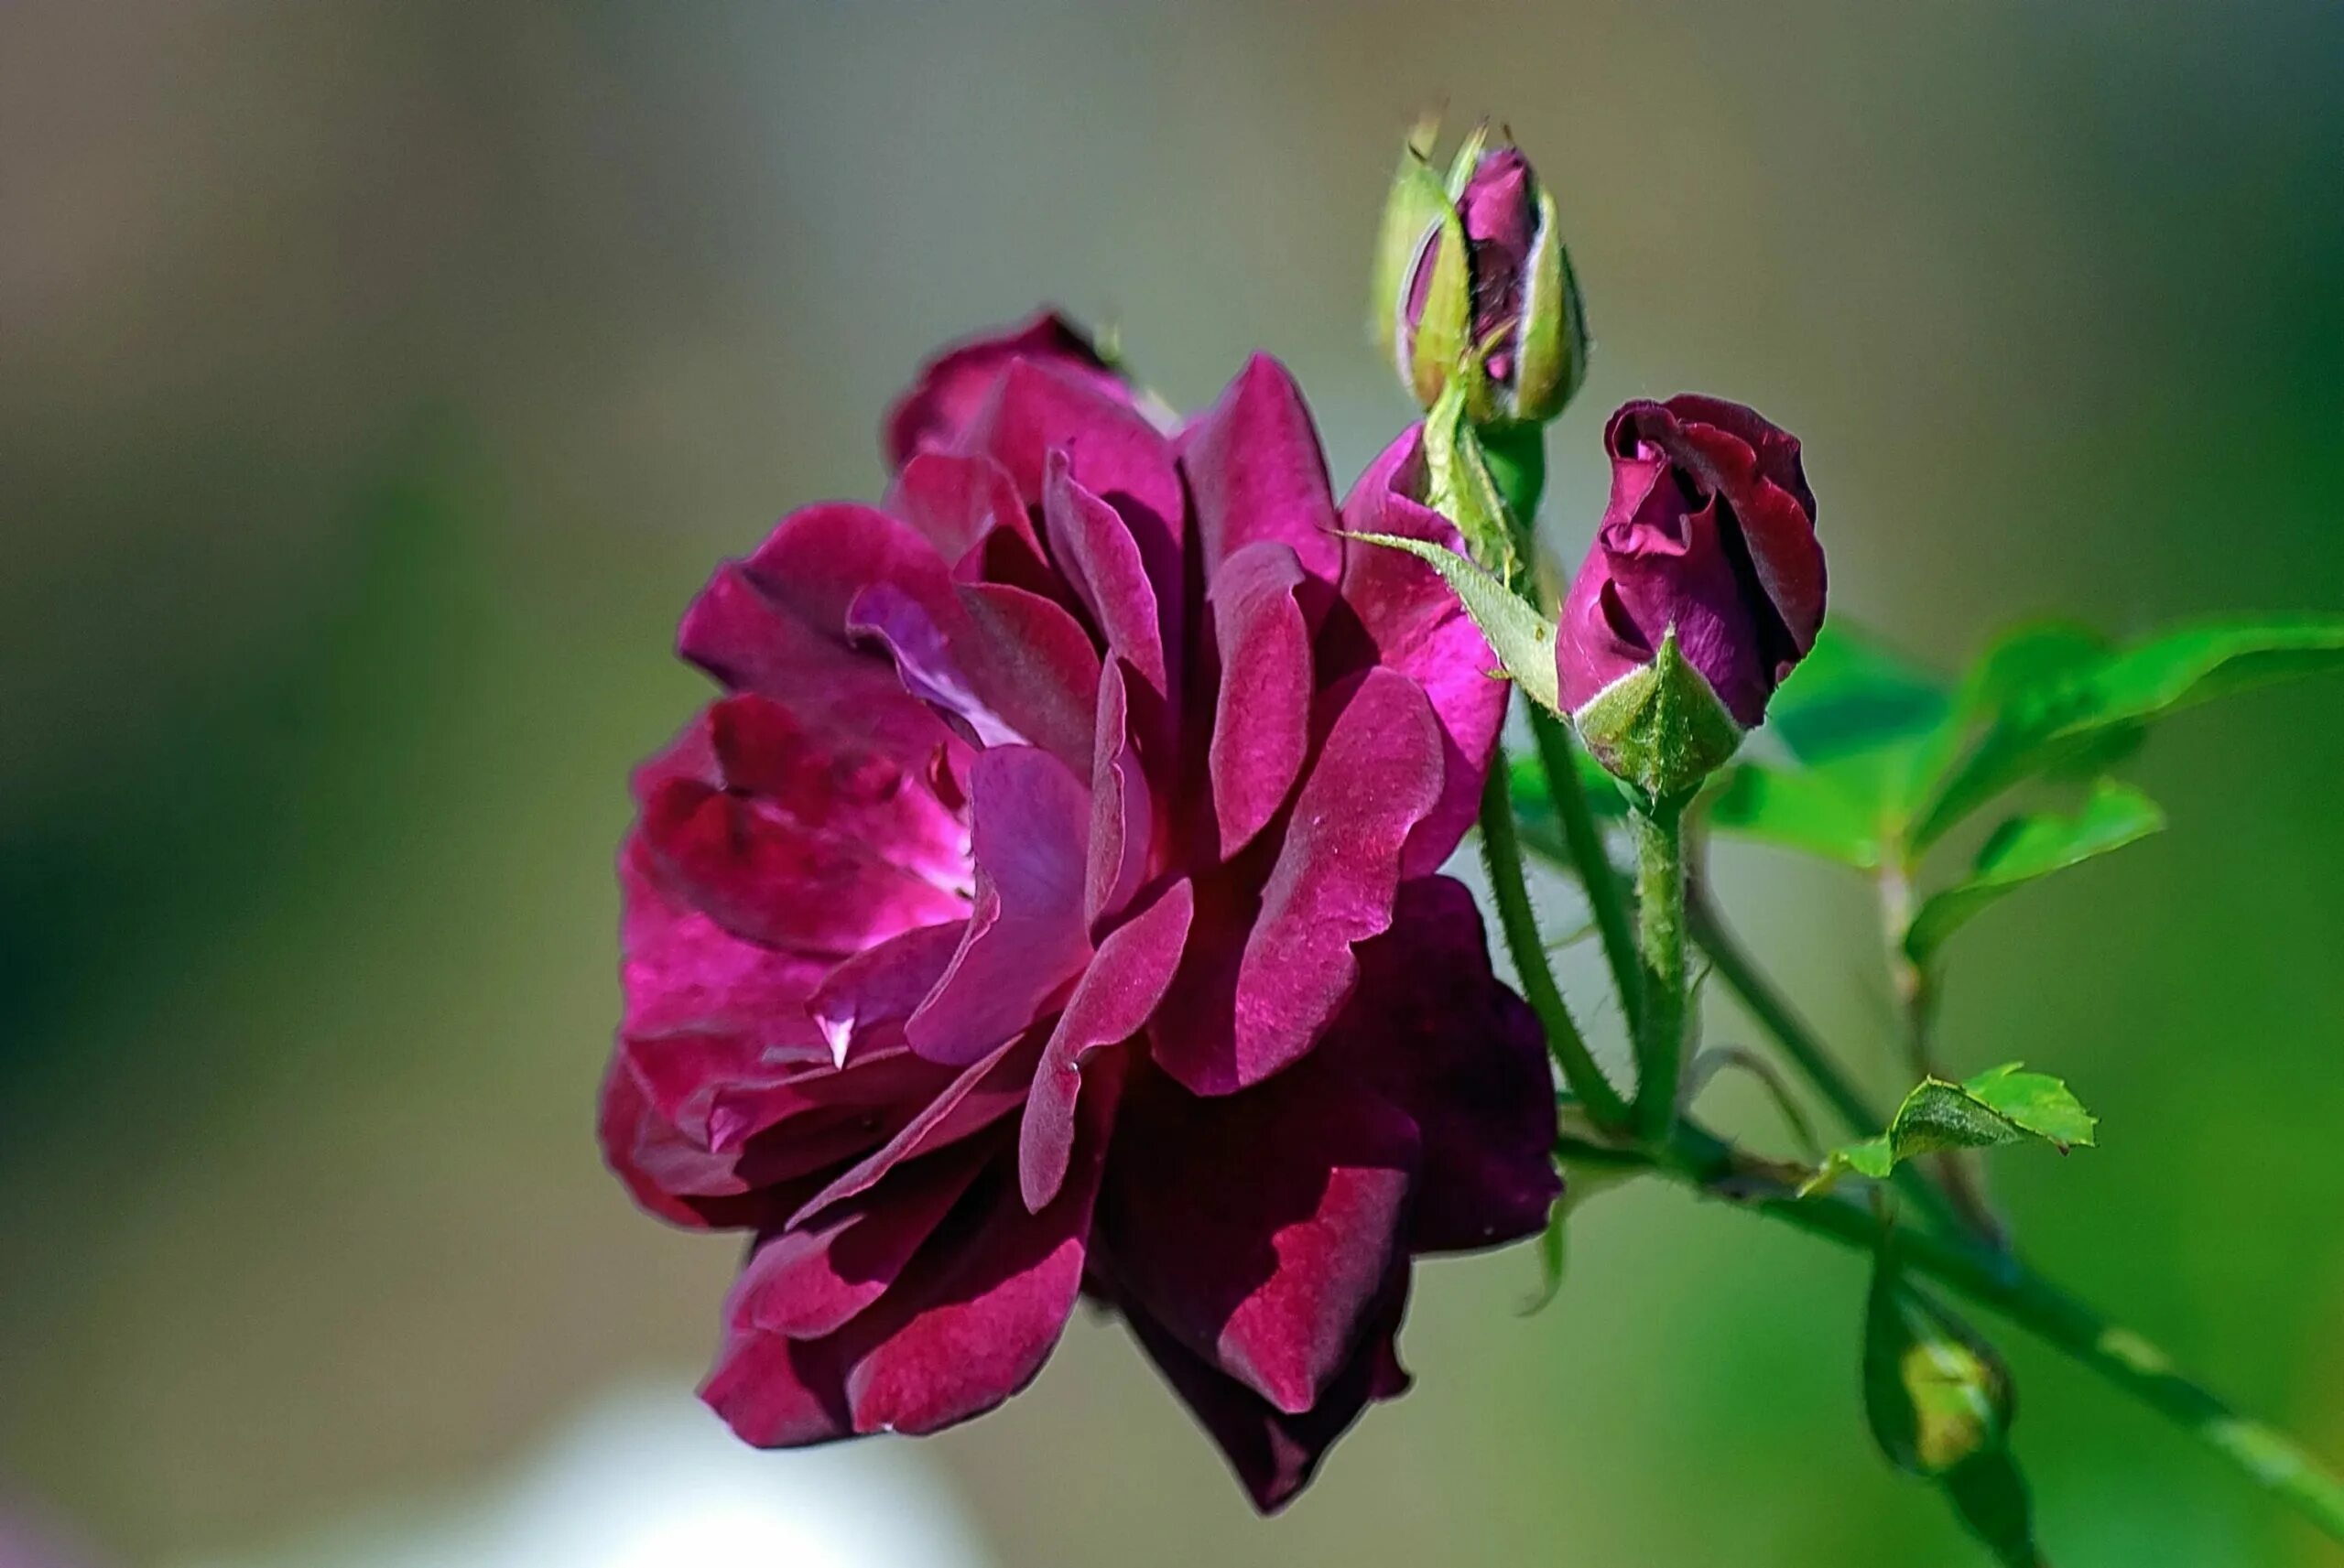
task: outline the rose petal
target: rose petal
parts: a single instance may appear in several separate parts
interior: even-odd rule
[[[1307,406],[1288,373],[1276,360],[1258,353],[1183,438],[1180,465],[1189,480],[1208,585],[1226,560],[1254,541],[1274,540],[1288,546],[1309,576],[1331,582],[1340,565],[1337,518],[1323,457]]]
[[[1083,905],[1085,925],[1091,927],[1122,910],[1145,880],[1154,847],[1154,802],[1132,732],[1123,662],[1112,659],[1101,684]]]
[[[1314,1054],[1405,1111],[1419,1130],[1423,1157],[1412,1210],[1409,1249],[1418,1252],[1475,1249],[1537,1234],[1562,1186],[1551,1159],[1557,1127],[1552,1077],[1536,1017],[1492,975],[1484,927],[1468,888],[1446,877],[1426,877],[1401,884],[1390,931],[1357,949],[1362,979],[1351,1002]]]
[[[1308,747],[1313,673],[1309,629],[1296,593],[1305,576],[1294,551],[1282,542],[1263,539],[1235,551],[1211,580],[1210,599],[1221,671],[1209,754],[1211,787],[1222,859],[1233,858],[1282,808],[1301,771]]]
[[[1290,1415],[1310,1410],[1352,1357],[1402,1244],[1419,1145],[1413,1123],[1382,1098],[1311,1061],[1238,1096],[1194,1097],[1160,1075],[1133,1084],[1123,1109],[1100,1217],[1101,1268],[1116,1287],[1186,1346]]]
[[[1308,1411],[1287,1415],[1187,1349],[1168,1331],[1141,1312],[1123,1310],[1141,1346],[1221,1451],[1259,1511],[1276,1513],[1307,1485],[1326,1453],[1371,1402],[1394,1399],[1406,1391],[1410,1379],[1398,1360],[1394,1338],[1405,1305],[1409,1272],[1397,1264],[1372,1325],[1350,1363]]]
[[[1090,799],[1082,784],[1054,757],[1030,747],[1010,746],[990,749],[977,759],[971,779],[978,903],[963,941],[943,979],[905,1026],[911,1048],[931,1060],[958,1065],[973,1060],[1033,1022],[1047,1000],[1078,973],[1091,951],[1083,913]]]
[[[1328,679],[1375,663],[1406,675],[1425,690],[1443,733],[1444,786],[1441,800],[1412,833],[1402,865],[1404,876],[1427,875],[1445,862],[1476,816],[1482,783],[1495,750],[1507,702],[1508,687],[1492,675],[1498,663],[1454,594],[1429,565],[1405,552],[1353,539],[1345,541],[1340,611],[1329,619],[1319,642]],[[1414,499],[1423,482],[1420,429],[1411,427],[1370,466],[1344,504],[1345,530],[1424,539],[1460,551],[1463,545],[1452,524]]]
[[[1074,480],[1067,456],[1059,449],[1047,460],[1042,503],[1051,542],[1073,588],[1103,633],[1110,654],[1131,662],[1160,698],[1169,696],[1162,608],[1141,546],[1121,514]],[[1175,580],[1167,585],[1177,594],[1179,584]]]
[[[1320,699],[1335,717],[1303,786],[1253,914],[1217,880],[1200,885],[1198,928],[1180,979],[1152,1033],[1154,1058],[1184,1085],[1200,1095],[1226,1094],[1261,1081],[1304,1054],[1347,1000],[1358,972],[1351,946],[1387,929],[1404,849],[1414,827],[1439,800],[1442,784],[1441,737],[1423,692],[1403,675],[1375,668]],[[1244,931],[1243,952],[1232,959],[1231,936]]]
[[[792,1227],[760,1243],[734,1287],[749,1323],[761,1331],[803,1340],[831,1335],[882,1296],[979,1174],[984,1162],[965,1156],[918,1162],[875,1189],[805,1224]]]
[[[789,1216],[788,1225],[794,1228],[840,1204],[868,1192],[900,1165],[980,1132],[1023,1107],[1044,1042],[1038,1029],[1013,1039],[963,1068],[947,1086],[934,1091],[883,1145],[829,1184]]]
[[[1025,1108],[1019,1149],[1020,1187],[1027,1208],[1038,1209],[1054,1197],[1064,1179],[1072,1149],[1084,1064],[1100,1048],[1116,1044],[1138,1033],[1159,1004],[1176,971],[1193,913],[1192,889],[1185,880],[1173,884],[1156,903],[1106,937],[1080,981],[1044,1050]]]
[[[990,457],[1003,465],[1028,505],[1042,503],[1047,460],[1053,451],[1064,451],[1076,481],[1128,515],[1148,518],[1176,539],[1185,503],[1170,447],[1162,434],[1129,404],[1053,366],[1019,360],[1004,372],[961,436],[956,449]]]
[[[1085,1097],[1074,1159],[1058,1196],[1040,1212],[1028,1214],[1006,1169],[1001,1170],[989,1206],[970,1217],[960,1245],[927,1247],[895,1288],[841,1336],[872,1346],[857,1357],[845,1382],[855,1430],[930,1433],[991,1409],[1029,1383],[1056,1346],[1080,1292],[1101,1164],[1119,1090],[1118,1074],[1105,1062]]]
[[[900,1036],[900,1027],[942,979],[964,935],[965,923],[950,923],[917,928],[871,947],[830,969],[804,1008],[829,1046],[834,1065],[841,1067],[874,1045]]]
[[[1045,309],[1015,326],[954,344],[922,366],[912,385],[889,409],[884,424],[884,448],[891,468],[905,468],[920,449],[951,446],[981,406],[1009,363],[1019,359],[1050,364],[1112,398],[1129,400],[1128,387],[1098,354],[1086,334],[1062,315]]]

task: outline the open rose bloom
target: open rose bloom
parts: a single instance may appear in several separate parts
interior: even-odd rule
[[[1046,318],[936,360],[888,421],[893,482],[883,505],[810,505],[713,579],[685,617],[679,647],[724,693],[636,777],[640,816],[622,852],[625,1011],[601,1114],[607,1157],[643,1205],[674,1222],[752,1234],[705,1397],[747,1441],[787,1446],[885,1430],[924,1433],[983,1412],[1035,1377],[1085,1293],[1122,1316],[1265,1509],[1285,1502],[1363,1406],[1405,1389],[1394,1344],[1416,1255],[1481,1248],[1536,1232],[1555,1195],[1553,1095],[1536,1020],[1494,978],[1470,896],[1437,871],[1471,821],[1506,701],[1486,646],[1427,566],[1338,530],[1456,539],[1426,507],[1413,430],[1374,462],[1338,516],[1307,407],[1281,366],[1260,358],[1177,437],[1158,429],[1072,330]]]

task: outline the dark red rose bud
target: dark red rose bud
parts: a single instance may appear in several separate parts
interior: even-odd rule
[[[1678,652],[1741,730],[1760,725],[1774,690],[1812,646],[1824,614],[1827,569],[1814,530],[1815,500],[1802,471],[1798,441],[1746,406],[1689,394],[1661,402],[1633,401],[1614,413],[1605,435],[1613,471],[1611,498],[1591,549],[1565,601],[1556,649],[1561,705],[1580,715],[1611,687],[1650,668],[1672,631]],[[1589,736],[1601,755],[1602,738]]]
[[[1557,416],[1584,377],[1588,341],[1581,303],[1560,238],[1553,198],[1541,188],[1526,157],[1511,144],[1483,151],[1480,135],[1469,139],[1445,187],[1423,159],[1430,139],[1421,129],[1405,154],[1385,220],[1384,256],[1379,261],[1379,334],[1393,351],[1404,384],[1428,408],[1461,373],[1468,414],[1476,425],[1546,422]]]

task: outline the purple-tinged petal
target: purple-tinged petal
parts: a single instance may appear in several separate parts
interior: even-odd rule
[[[1140,546],[1121,514],[1075,481],[1063,452],[1052,453],[1046,467],[1042,505],[1053,548],[1074,590],[1103,633],[1109,654],[1130,662],[1160,697],[1168,697],[1167,668],[1161,604]]]
[[[1412,831],[1439,800],[1442,784],[1441,736],[1423,692],[1405,676],[1379,667],[1321,697],[1320,708],[1335,710],[1327,738],[1303,784],[1251,922],[1244,921],[1246,902],[1217,880],[1199,887],[1199,929],[1181,978],[1152,1032],[1154,1058],[1179,1082],[1200,1095],[1224,1095],[1262,1081],[1304,1054],[1348,999],[1358,972],[1351,946],[1387,929],[1404,850]],[[1245,931],[1242,953],[1232,961],[1231,935]]]
[[[1170,444],[1134,407],[1053,366],[1025,360],[1012,363],[1003,373],[959,440],[957,450],[988,456],[1003,465],[1029,506],[1042,503],[1047,459],[1053,451],[1063,451],[1077,482],[1130,516],[1149,518],[1177,539],[1186,505]]]
[[[1181,465],[1189,481],[1208,585],[1226,561],[1249,544],[1268,539],[1288,545],[1308,574],[1331,583],[1340,564],[1335,506],[1319,443],[1303,396],[1284,367],[1267,355],[1256,355],[1181,441]]]
[[[841,1374],[826,1344],[796,1341],[742,1323],[730,1324],[716,1365],[700,1389],[700,1396],[743,1441],[756,1447],[770,1449],[805,1446],[852,1434]]]
[[[1247,545],[1227,558],[1210,583],[1210,600],[1221,672],[1209,753],[1210,781],[1221,856],[1232,859],[1264,827],[1285,804],[1301,772],[1308,748],[1313,671],[1309,628],[1297,593],[1306,577],[1295,552],[1283,542],[1264,539]]]
[[[1101,1166],[1120,1087],[1115,1058],[1101,1062],[1084,1098],[1074,1158],[1056,1199],[1037,1213],[1027,1213],[1009,1172],[1003,1168],[985,1207],[947,1228],[962,1227],[958,1246],[931,1245],[923,1250],[892,1291],[841,1336],[872,1346],[856,1357],[845,1383],[855,1430],[927,1433],[982,1413],[1027,1386],[1056,1346],[1080,1293]]]
[[[1100,689],[1083,906],[1085,925],[1092,928],[1127,904],[1147,877],[1154,847],[1154,801],[1132,731],[1123,662],[1111,659]]]
[[[875,1045],[893,1044],[901,1037],[901,1026],[942,979],[964,935],[965,922],[919,927],[881,943],[830,968],[804,1009],[829,1045],[834,1065],[842,1068]]]
[[[958,590],[970,630],[959,643],[962,665],[977,695],[1010,722],[1027,741],[1056,755],[1082,775],[1088,775],[1101,661],[1089,635],[1063,607],[1037,595],[1004,583],[963,584]]]
[[[1481,787],[1499,737],[1507,701],[1508,687],[1493,676],[1498,663],[1456,597],[1429,565],[1401,550],[1349,539],[1345,545],[1341,594],[1343,611],[1329,619],[1319,643],[1330,677],[1374,663],[1408,676],[1425,690],[1443,733],[1444,786],[1441,800],[1411,834],[1402,875],[1427,875],[1445,862],[1476,816]],[[1369,467],[1344,504],[1345,530],[1427,540],[1461,552],[1463,542],[1449,521],[1418,502],[1424,481],[1420,427],[1411,427]]]
[[[909,694],[886,658],[852,648],[841,638],[814,628],[772,600],[748,579],[738,563],[722,567],[690,607],[678,632],[678,654],[732,690],[755,692],[783,702],[808,726],[830,740],[852,740],[899,762],[925,758],[951,737],[934,712]]]
[[[919,449],[953,446],[1010,363],[1021,360],[1051,365],[1112,399],[1129,401],[1129,388],[1099,354],[1082,330],[1054,311],[1043,310],[1015,326],[958,342],[923,364],[909,389],[889,408],[884,426],[884,449],[891,468],[904,469]]]
[[[884,510],[907,522],[934,546],[943,560],[964,565],[997,529],[1021,542],[1033,563],[1043,563],[1045,555],[1024,504],[1006,471],[988,458],[924,450],[910,459],[889,489]]]
[[[1086,1062],[1100,1049],[1116,1045],[1139,1033],[1160,1002],[1177,968],[1193,913],[1193,891],[1186,880],[1174,883],[1153,905],[1107,936],[1080,981],[1044,1050],[1025,1108],[1019,1151],[1020,1189],[1028,1210],[1037,1210],[1055,1197],[1065,1177],[1075,1140],[1077,1107]]]
[[[959,735],[982,749],[1019,743],[1025,739],[1018,728],[980,696],[950,641],[947,627],[960,623],[957,604],[943,614],[892,584],[875,584],[856,598],[848,624],[853,635],[878,644],[892,659],[902,689],[927,706]]]
[[[665,784],[645,805],[640,832],[662,885],[732,933],[754,942],[814,953],[850,953],[912,927],[954,919],[966,908],[960,898],[880,859],[867,844],[835,833],[809,829],[767,801],[737,795],[692,780]]]
[[[1043,1033],[1036,1028],[1019,1035],[966,1066],[943,1087],[934,1091],[885,1142],[803,1203],[788,1218],[792,1228],[873,1189],[900,1165],[980,1133],[1024,1106],[1044,1042]]]
[[[1366,1087],[1407,1114],[1416,1125],[1424,1151],[1412,1211],[1409,1248],[1416,1252],[1470,1250],[1538,1233],[1562,1184],[1551,1159],[1557,1127],[1552,1077],[1536,1017],[1492,972],[1486,935],[1469,889],[1448,877],[1425,877],[1401,884],[1390,931],[1357,948],[1362,979],[1350,1003],[1313,1057]]]
[[[1404,1113],[1352,1081],[1311,1062],[1238,1095],[1208,1098],[1190,1095],[1167,1077],[1149,1074],[1129,1087],[1100,1213],[1100,1268],[1115,1288],[1186,1346],[1290,1415],[1310,1410],[1352,1357],[1395,1260],[1405,1262],[1404,1235],[1419,1146],[1415,1126]]]
[[[747,1321],[758,1330],[798,1339],[817,1339],[835,1332],[881,1297],[980,1173],[985,1162],[981,1151],[917,1162],[858,1198],[761,1241],[734,1288]]]
[[[978,903],[963,942],[943,980],[905,1027],[912,1049],[931,1060],[955,1065],[971,1062],[1033,1022],[1052,995],[1077,975],[1091,951],[1083,915],[1087,829],[1091,809],[1087,791],[1060,761],[1032,747],[1011,746],[989,750],[977,759],[971,776]]]
[[[1410,1379],[1398,1359],[1394,1339],[1405,1308],[1409,1271],[1396,1263],[1372,1325],[1349,1364],[1308,1411],[1288,1415],[1188,1349],[1159,1323],[1127,1306],[1122,1309],[1140,1346],[1216,1444],[1259,1510],[1266,1515],[1277,1512],[1307,1485],[1328,1450],[1372,1403],[1394,1399],[1406,1392]]]

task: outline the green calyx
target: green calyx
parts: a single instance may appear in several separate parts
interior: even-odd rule
[[[1663,638],[1653,662],[1611,683],[1578,710],[1572,719],[1588,748],[1609,772],[1656,802],[1687,798],[1738,750],[1744,734],[1706,679],[1682,655],[1673,627]]]

